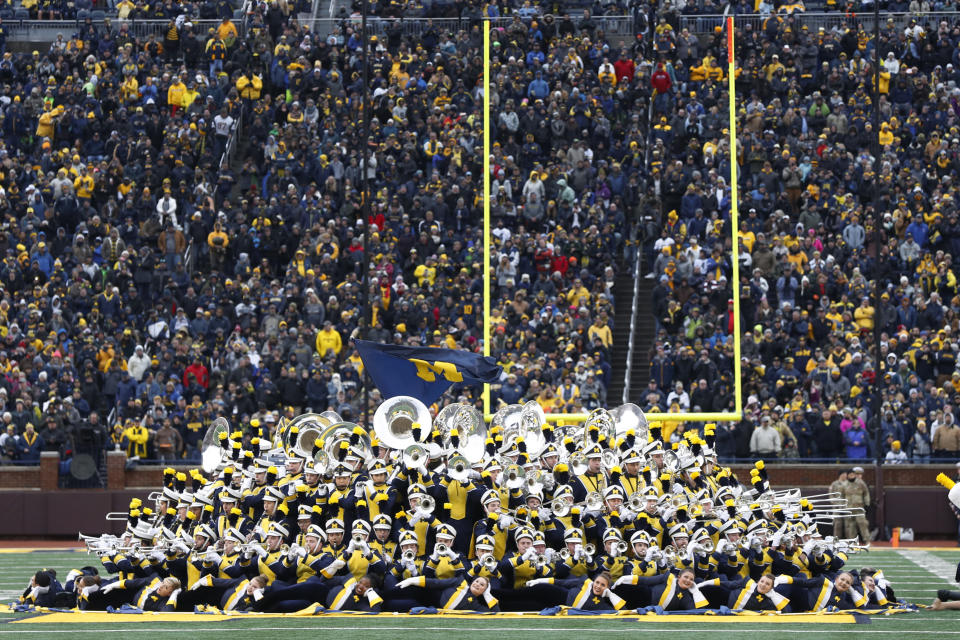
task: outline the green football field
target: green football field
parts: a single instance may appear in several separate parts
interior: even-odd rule
[[[341,640],[368,638],[420,640],[473,637],[496,638],[533,638],[546,635],[550,640],[571,639],[583,640],[587,636],[626,638],[642,633],[662,634],[681,633],[684,640],[734,638],[741,640],[784,638],[794,634],[799,638],[931,638],[960,636],[960,611],[924,611],[887,616],[869,616],[869,624],[800,624],[784,622],[730,622],[731,618],[703,617],[702,622],[663,621],[655,618],[593,618],[573,616],[552,617],[460,619],[437,616],[412,617],[389,614],[346,618],[342,617],[245,618],[205,621],[203,615],[188,623],[151,620],[149,616],[116,616],[117,622],[60,623],[20,622],[29,616],[2,609],[0,617],[0,635],[24,638],[112,636],[121,635],[136,639],[181,637],[246,639],[251,638],[334,638]],[[881,567],[896,589],[897,597],[921,604],[930,604],[938,588],[959,588],[953,580],[960,550],[915,548],[878,550],[851,558],[850,568]],[[15,600],[38,567],[53,567],[62,577],[71,568],[97,563],[96,557],[75,551],[33,551],[0,554],[0,598],[4,603]]]

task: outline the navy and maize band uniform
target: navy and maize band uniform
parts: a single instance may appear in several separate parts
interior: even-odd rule
[[[311,464],[286,464],[294,474],[284,483],[266,461],[237,452],[251,489],[241,490],[234,477],[240,464],[211,482],[198,473],[164,472],[165,486],[154,512],[132,501],[127,534],[117,547],[99,553],[106,570],[119,576],[107,596],[77,595],[80,606],[97,608],[135,599],[150,607],[192,609],[192,605],[267,610],[310,605],[360,611],[407,610],[416,605],[486,610],[565,605],[599,610],[617,608],[608,596],[593,595],[591,585],[603,571],[611,574],[610,592],[631,607],[658,606],[671,611],[734,603],[745,609],[801,611],[826,607],[891,606],[887,585],[855,584],[848,590],[835,589],[834,582],[848,559],[844,549],[822,541],[806,506],[796,515],[737,501],[737,478],[715,465],[658,475],[654,469],[630,476],[626,487],[621,469],[571,475],[565,463],[554,464],[552,490],[497,486],[500,462],[480,463],[468,483],[439,472],[392,471],[390,461],[379,459],[360,469],[347,454],[334,465],[334,482],[319,482]],[[185,590],[173,605],[154,596],[158,579],[177,577]],[[769,595],[755,592],[762,573],[786,576]],[[679,571],[690,568],[704,588],[679,589]],[[750,481],[761,494],[770,489],[764,469],[758,462]],[[492,600],[471,594],[469,582],[486,577]],[[364,579],[376,583],[370,597],[356,592]],[[437,503],[428,513],[416,502],[428,496]],[[595,492],[589,508],[575,497]],[[398,588],[399,583],[414,580],[416,589]],[[634,448],[624,451],[624,460],[637,458]],[[589,461],[605,454],[591,447]],[[135,542],[157,550],[139,553]],[[553,495],[559,502],[544,504],[545,495]],[[663,496],[655,481],[672,490]],[[515,452],[517,461],[527,461],[525,452]]]

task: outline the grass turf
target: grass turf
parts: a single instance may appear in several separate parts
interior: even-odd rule
[[[919,613],[869,617],[870,625],[755,623],[747,625],[722,623],[708,619],[696,623],[649,619],[599,619],[568,617],[517,619],[491,618],[479,620],[432,616],[412,617],[389,615],[348,618],[240,618],[205,622],[200,615],[195,623],[170,623],[119,615],[115,623],[46,624],[42,623],[0,625],[0,637],[41,638],[46,637],[135,636],[136,640],[196,635],[201,638],[223,637],[238,640],[276,636],[287,638],[334,638],[342,640],[376,637],[400,640],[426,640],[468,637],[531,638],[548,633],[550,640],[582,640],[586,636],[624,638],[641,633],[663,634],[680,633],[685,640],[709,639],[766,640],[796,634],[796,638],[907,638],[960,637],[960,612],[923,610]],[[869,566],[883,569],[899,597],[922,604],[930,604],[938,588],[956,587],[952,580],[960,551],[947,549],[929,550],[904,549],[876,551],[851,558],[850,568]],[[63,576],[71,568],[98,563],[96,557],[70,551],[36,551],[0,554],[0,602],[14,601],[38,567],[53,567]],[[0,610],[0,623],[23,619],[24,615]]]

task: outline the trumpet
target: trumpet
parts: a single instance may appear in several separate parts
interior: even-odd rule
[[[722,540],[718,545],[718,550],[720,554],[725,555],[734,555],[737,551],[737,545],[732,542],[728,540]]]
[[[595,545],[591,543],[588,543],[583,546],[584,553],[591,558],[595,555],[596,551]]]
[[[504,482],[507,487],[512,489],[521,487],[524,482],[524,476],[521,466],[514,464],[510,464],[505,471],[505,480]]]
[[[621,555],[625,554],[628,549],[628,544],[624,541],[618,541],[614,548]]]
[[[361,534],[357,533],[352,536],[352,541],[356,544],[361,544],[365,542],[364,536]]]
[[[435,546],[435,553],[442,556],[447,554],[449,552],[449,548],[446,544],[442,543],[437,543]]]
[[[549,558],[544,554],[538,554],[535,559],[533,563],[538,570],[543,568],[549,565]]]
[[[556,498],[550,502],[552,512],[558,517],[564,517],[569,514],[573,507],[582,507],[587,511],[600,512],[603,508],[603,500],[602,495],[598,492],[591,492],[587,494],[586,498],[583,502],[571,504],[567,502],[564,498]]]
[[[406,550],[401,554],[401,558],[402,562],[407,563],[413,562],[416,556],[415,551],[411,550]]]
[[[669,545],[662,550],[662,557],[666,565],[671,567],[675,566],[679,556],[678,552],[675,546]]]
[[[428,515],[430,515],[434,512],[436,505],[435,499],[429,495],[425,495],[420,498],[419,507],[422,511]]]
[[[564,548],[559,552],[559,556],[561,560],[566,561],[570,559],[571,555],[571,554],[568,549]]]
[[[492,573],[496,571],[498,566],[498,562],[493,554],[488,553],[483,555],[480,559],[481,564],[488,572]]]
[[[642,494],[638,491],[633,493],[627,498],[627,507],[636,513],[644,510],[645,506],[645,500]]]
[[[706,554],[710,554],[714,551],[714,546],[711,540],[705,539],[701,542],[697,542],[692,545],[693,547],[692,551],[696,553]]]

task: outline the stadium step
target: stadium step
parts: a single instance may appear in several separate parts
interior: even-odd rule
[[[620,272],[616,277],[613,289],[613,293],[616,311],[614,317],[613,342],[610,355],[612,368],[610,385],[607,391],[607,406],[616,406],[622,403],[624,380],[628,350],[631,315],[633,307],[633,295],[634,281],[630,268],[621,268]]]
[[[649,355],[656,337],[656,327],[650,304],[655,284],[653,280],[641,279],[638,291],[639,300],[634,339],[634,350],[632,362],[631,385],[629,400],[643,407],[644,403],[641,397],[642,391],[646,388],[649,378]]]

